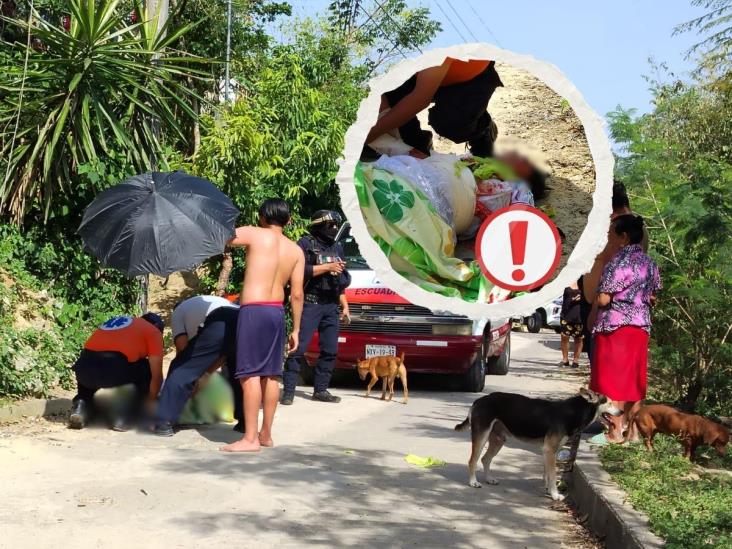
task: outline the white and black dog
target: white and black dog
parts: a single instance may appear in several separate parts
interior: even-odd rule
[[[490,464],[504,444],[508,436],[542,446],[544,459],[544,480],[548,492],[554,501],[564,499],[557,490],[556,477],[556,453],[567,439],[579,433],[604,413],[615,415],[620,413],[604,395],[582,388],[579,395],[563,400],[554,401],[532,398],[517,394],[495,392],[480,398],[474,402],[466,420],[454,427],[459,432],[471,427],[472,451],[468,465],[470,486],[477,488],[482,486],[476,479],[476,468],[478,459],[487,441],[489,445],[482,459],[486,484],[498,484],[497,480],[490,476]]]

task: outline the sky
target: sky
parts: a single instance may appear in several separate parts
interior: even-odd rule
[[[603,116],[619,105],[646,113],[652,108],[650,91],[644,76],[653,74],[649,59],[665,63],[670,71],[684,77],[694,66],[686,57],[685,52],[700,39],[693,33],[672,36],[674,26],[701,15],[704,10],[692,6],[688,0],[406,0],[411,7],[420,5],[430,8],[433,18],[442,22],[443,30],[429,47],[444,47],[467,42],[487,42],[518,53],[528,54],[557,66],[574,84],[591,107]],[[291,0],[294,15],[311,16],[324,12],[330,0]],[[364,0],[364,6],[369,7],[369,0]]]

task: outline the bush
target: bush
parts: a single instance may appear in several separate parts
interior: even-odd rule
[[[684,408],[722,415],[732,415],[732,401],[728,398],[732,388],[732,269],[729,259],[732,251],[732,200],[729,189],[732,184],[732,88],[675,82],[654,85],[655,107],[653,112],[636,118],[631,111],[618,110],[610,115],[613,138],[625,148],[617,163],[618,171],[630,192],[633,209],[644,216],[650,232],[650,252],[659,266],[664,288],[659,294],[652,332],[652,363],[649,371],[651,396],[660,400],[672,400]]]
[[[99,270],[98,262],[84,252],[80,238],[67,236],[69,227],[56,222],[44,227],[37,226],[24,233],[11,225],[0,225],[0,334],[0,396],[46,396],[57,386],[72,388],[73,376],[69,368],[92,330],[113,314],[133,312],[137,296],[136,285],[115,271]]]

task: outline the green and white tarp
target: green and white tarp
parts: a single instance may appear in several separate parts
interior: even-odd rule
[[[481,273],[479,265],[475,261],[467,262],[455,257],[455,237],[453,228],[444,221],[426,195],[415,185],[406,179],[386,170],[380,169],[369,163],[359,163],[354,174],[358,200],[369,232],[384,252],[395,270],[410,281],[427,290],[451,297],[461,297],[469,302],[485,301],[492,286]]]

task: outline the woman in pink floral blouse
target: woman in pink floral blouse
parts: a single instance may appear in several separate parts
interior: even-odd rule
[[[624,414],[608,419],[610,426],[606,439],[613,442],[622,442],[625,420],[646,396],[648,343],[651,324],[651,308],[655,303],[656,293],[661,287],[658,268],[651,258],[643,252],[641,245],[644,232],[643,218],[632,214],[619,216],[613,221],[610,233],[611,243],[615,249],[620,248],[604,268],[597,295],[598,315],[593,329],[594,337],[594,353],[590,384],[591,389],[609,397]]]

